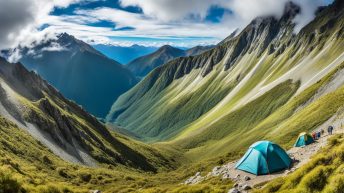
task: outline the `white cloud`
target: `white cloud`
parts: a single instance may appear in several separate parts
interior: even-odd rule
[[[90,0],[0,0],[0,22],[1,26],[0,31],[0,49],[6,49],[15,47],[19,44],[23,44],[27,42],[34,39],[38,40],[36,35],[43,35],[37,29],[43,24],[42,19],[46,17],[55,7],[66,7],[73,3],[79,3],[82,1],[92,1]]]
[[[74,15],[69,15],[53,16],[48,14],[56,7],[66,7],[70,4],[96,0],[0,0],[0,21],[1,25],[0,32],[0,49],[13,47],[19,44],[29,46],[33,46],[32,42],[44,41],[49,38],[54,38],[57,33],[67,32],[89,43],[115,44],[126,45],[139,44],[149,46],[168,44],[179,46],[193,46],[199,44],[215,44],[228,35],[237,28],[243,28],[253,19],[258,16],[269,15],[281,16],[285,3],[289,0],[143,0],[119,0],[122,7],[133,6],[140,7],[144,13],[133,13],[118,9],[103,7],[87,10],[77,10]],[[321,5],[325,5],[324,0],[291,0],[300,5],[302,9],[302,13],[295,18],[296,27],[294,32],[297,32],[306,24],[313,19],[316,8]],[[221,18],[220,23],[212,23],[204,20],[212,6],[222,7],[232,11],[232,13],[227,13]],[[152,40],[146,41],[115,40],[110,37],[143,37],[156,38],[157,41]],[[98,27],[86,25],[104,20],[109,21],[114,23],[114,27]],[[188,41],[171,41],[171,37],[185,38]],[[123,27],[132,27],[136,29],[127,31],[118,30]],[[36,30],[44,24],[48,24],[48,27],[42,31]],[[187,39],[189,37],[211,37],[209,38],[201,38],[193,40]],[[161,39],[166,41],[162,43]]]
[[[202,19],[206,16],[209,9],[212,5],[216,5],[221,1],[217,0],[161,0],[144,0],[146,1],[138,0],[120,0],[121,5],[125,7],[130,6],[135,6],[140,7],[145,14],[160,20],[167,21],[171,21],[175,20],[186,19],[190,17],[194,17]]]
[[[135,6],[141,8],[145,16],[156,18],[156,20],[165,21],[176,21],[188,19],[192,16],[195,16],[200,19],[204,19],[211,7],[214,6],[225,8],[233,12],[225,15],[220,23],[225,24],[232,25],[231,29],[242,28],[255,18],[259,16],[263,16],[272,15],[278,18],[281,17],[286,3],[292,1],[300,6],[302,10],[301,14],[295,19],[297,25],[295,31],[297,32],[305,25],[313,19],[316,8],[327,4],[325,0],[187,0],[189,1],[181,0],[144,0],[146,1],[138,0],[120,0],[122,6],[126,7],[129,6]]]

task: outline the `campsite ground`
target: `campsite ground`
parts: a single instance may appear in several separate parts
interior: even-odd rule
[[[293,147],[287,151],[290,156],[296,160],[291,169],[281,172],[268,175],[256,176],[252,174],[239,170],[235,170],[235,165],[237,161],[234,161],[224,165],[215,167],[215,168],[205,176],[201,176],[199,172],[194,176],[191,177],[184,183],[189,184],[196,184],[202,181],[214,176],[218,176],[224,178],[228,178],[232,180],[237,184],[243,186],[247,185],[247,186],[259,188],[260,185],[264,185],[266,181],[267,182],[279,177],[288,175],[308,162],[311,158],[314,155],[323,147],[327,145],[328,138],[331,136],[327,134],[327,128],[329,125],[333,125],[335,129],[333,134],[340,133],[344,133],[343,122],[343,116],[334,116],[322,125],[316,128],[315,131],[320,131],[318,130],[325,129],[325,134],[320,139],[313,143],[304,147]],[[249,180],[246,178],[249,177]]]

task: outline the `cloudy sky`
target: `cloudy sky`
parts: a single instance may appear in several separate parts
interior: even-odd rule
[[[257,16],[272,15],[279,17],[283,11],[284,5],[288,0],[0,0],[0,50],[18,45],[53,37],[58,33],[66,32],[92,44],[110,44],[126,46],[137,44],[151,46],[160,46],[166,44],[183,47],[189,47],[201,44],[215,44],[227,36],[237,28],[241,29]],[[330,4],[333,0],[291,0],[302,7],[302,13],[295,19],[296,27],[296,32],[303,26],[313,19],[315,10],[318,6]]]

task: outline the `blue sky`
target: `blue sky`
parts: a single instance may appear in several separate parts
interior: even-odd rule
[[[91,44],[110,44],[124,46],[129,46],[136,44],[147,46],[161,46],[167,44],[180,47],[189,47],[200,45],[216,44],[237,29],[242,29],[258,16],[273,15],[278,18],[283,12],[285,3],[291,0],[55,0],[1,0],[1,5],[0,19],[5,20],[0,30],[2,35],[0,39],[0,49],[14,47],[19,44],[24,45],[30,45],[34,42],[39,42],[49,38],[56,37],[56,34],[65,32]],[[312,20],[317,7],[331,3],[334,0],[292,0],[301,7],[302,12],[295,20],[295,33]],[[15,17],[7,17],[14,14]]]
[[[279,17],[283,11],[284,5],[288,0],[97,0],[79,0],[64,7],[56,7],[48,14],[55,17],[48,26],[53,28],[57,31],[65,31],[92,44],[113,44],[127,46],[134,44],[153,46],[160,46],[166,44],[183,47],[190,47],[198,45],[216,44],[232,32],[238,28],[242,28],[257,16],[270,14]],[[312,19],[314,10],[317,6],[329,4],[332,0],[293,0],[302,6],[305,14],[299,22],[300,24],[299,29]]]

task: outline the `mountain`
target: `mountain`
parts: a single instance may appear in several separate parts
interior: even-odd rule
[[[139,77],[143,77],[155,68],[163,64],[172,59],[183,56],[185,55],[184,51],[180,49],[167,45],[165,45],[157,50],[157,51],[148,55],[143,56],[136,59],[127,64],[127,68],[131,71],[133,72],[133,74]]]
[[[53,87],[35,73],[27,71],[21,63],[13,64],[0,57],[0,188],[3,192],[88,192],[96,187],[104,189],[104,183],[108,184],[111,189],[116,192],[129,185],[123,176],[131,176],[140,177],[141,174],[146,175],[155,173],[159,170],[173,169],[175,162],[171,158],[155,148],[133,140],[121,135],[106,127],[95,118],[73,102],[66,99]],[[14,179],[10,179],[8,175],[13,176],[19,180],[18,184]],[[15,190],[23,184],[22,190]]]
[[[97,120],[94,116],[90,115],[79,106],[63,97],[59,92],[36,74],[28,71],[20,63],[14,64],[9,63],[4,59],[0,57],[0,116],[10,122],[14,123],[18,127],[24,130],[51,150],[55,154],[67,161],[91,166],[95,166],[99,163],[120,164],[131,166],[151,171],[155,170],[144,156],[129,147],[118,139],[119,135],[112,132]]]
[[[198,55],[215,47],[216,46],[210,45],[208,46],[196,46],[186,50],[185,52],[186,52],[185,56],[193,56]]]
[[[92,45],[95,49],[99,51],[108,57],[121,63],[122,64],[126,64],[133,60],[137,58],[151,53],[156,51],[158,49],[157,47],[134,45],[127,47],[111,45],[98,44],[96,45]]]
[[[81,105],[88,111],[98,117],[104,117],[112,104],[117,98],[120,95],[135,85],[137,81],[130,71],[117,62],[107,57],[89,45],[65,33],[60,35],[55,39],[37,45],[32,48],[22,48],[21,53],[23,57],[20,60],[25,67],[36,72],[54,86],[65,96]]]
[[[171,60],[179,57],[186,56],[196,55],[208,50],[212,48],[212,46],[198,46],[187,50],[183,50],[178,48],[173,47],[169,45],[164,45],[166,46],[163,46],[153,53],[138,58],[134,60],[127,64],[128,69],[132,71],[135,75],[139,77],[143,77],[145,76],[151,71],[155,68]]]
[[[236,35],[232,36],[212,49],[199,55],[177,58],[155,69],[133,88],[118,98],[107,117],[107,121],[118,124],[150,142],[161,141],[170,145],[179,147],[185,150],[185,156],[191,160],[200,160],[223,156],[232,156],[241,155],[249,145],[258,140],[266,139],[275,141],[285,147],[290,147],[301,131],[310,131],[319,127],[328,120],[339,110],[344,106],[344,82],[342,78],[344,74],[344,40],[344,12],[342,4],[337,1],[331,5],[317,12],[316,17],[298,33],[294,32],[294,19],[301,11],[299,7],[292,3],[286,4],[284,14],[279,18],[269,16],[256,18],[249,25]]]

